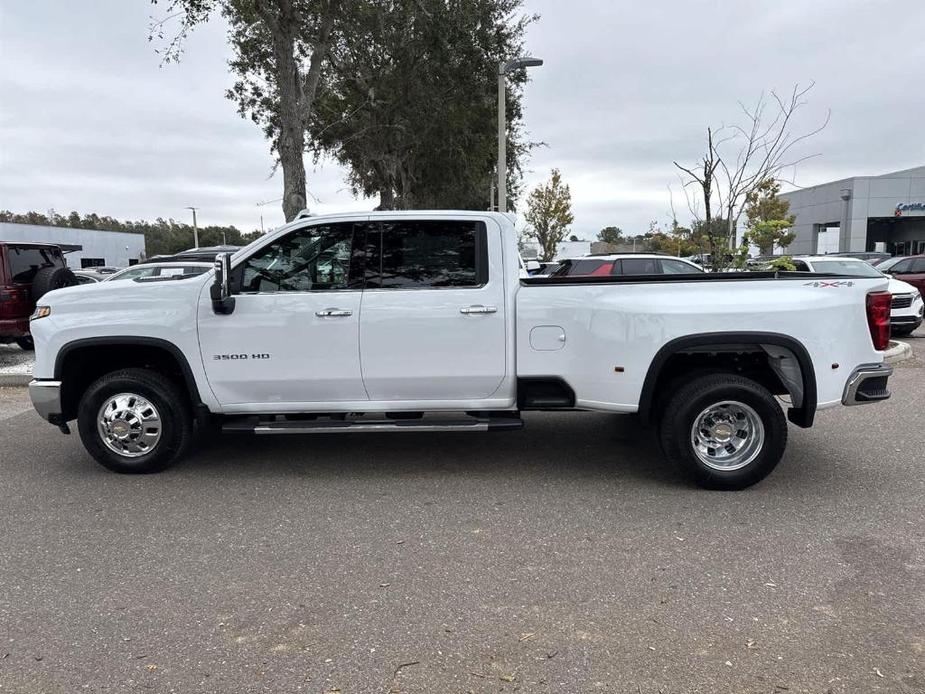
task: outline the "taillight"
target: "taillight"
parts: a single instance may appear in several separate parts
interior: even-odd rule
[[[27,317],[31,310],[29,303],[27,290],[13,286],[8,286],[4,287],[0,286],[0,318],[14,319]]]
[[[885,291],[867,293],[866,299],[866,310],[869,329],[874,348],[879,351],[887,350],[889,344],[890,330],[891,294]]]

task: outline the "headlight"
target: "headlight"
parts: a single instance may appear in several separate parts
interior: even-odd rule
[[[51,313],[51,308],[48,306],[44,306],[38,305],[32,315],[30,316],[30,320],[35,320],[49,316]]]

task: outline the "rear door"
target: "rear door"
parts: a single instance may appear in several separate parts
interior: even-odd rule
[[[494,222],[424,218],[385,221],[370,228],[369,245],[370,250],[360,324],[360,347],[363,381],[371,401],[403,401],[478,400],[490,397],[502,383],[506,368],[505,302],[500,229]]]

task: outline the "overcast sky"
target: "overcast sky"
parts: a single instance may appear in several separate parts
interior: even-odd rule
[[[764,89],[789,90],[795,82],[817,82],[800,122],[808,128],[822,121],[831,108],[831,124],[802,151],[822,154],[798,168],[795,181],[804,186],[849,176],[881,173],[925,164],[925,89],[925,4],[919,0],[715,0],[599,0],[528,0],[526,9],[542,16],[529,30],[528,49],[546,61],[526,87],[526,123],[531,139],[548,143],[530,159],[528,185],[536,184],[557,166],[572,189],[576,234],[591,239],[601,227],[614,223],[630,233],[644,232],[652,218],[664,222],[669,216],[668,184],[678,185],[671,160],[693,161],[702,149],[705,127],[736,121],[739,101],[753,102]],[[283,221],[278,203],[256,205],[281,195],[281,172],[271,178],[272,162],[267,144],[256,125],[241,119],[223,93],[230,84],[223,26],[217,20],[193,33],[181,64],[164,67],[146,37],[151,14],[164,11],[143,0],[5,0],[0,3],[0,209],[96,212],[122,218],[189,217],[188,204],[200,207],[200,224],[232,223],[246,230],[259,227],[261,211],[268,228]],[[321,212],[370,208],[376,203],[353,199],[339,167],[330,162],[314,168],[309,160],[309,189],[320,202],[310,205]],[[675,197],[680,219],[687,217],[682,199]]]

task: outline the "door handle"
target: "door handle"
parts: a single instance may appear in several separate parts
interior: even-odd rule
[[[316,312],[315,315],[322,318],[333,317],[347,317],[352,315],[352,311],[348,310],[333,308],[328,308]]]
[[[493,306],[473,305],[474,306],[465,307],[460,309],[460,313],[468,315],[471,314],[491,314],[497,312],[497,308]]]

